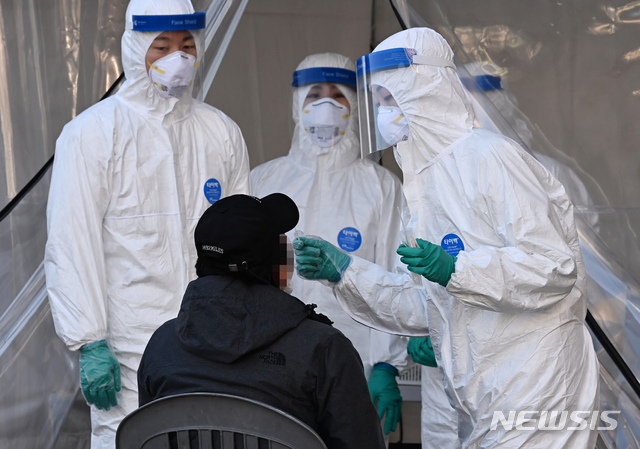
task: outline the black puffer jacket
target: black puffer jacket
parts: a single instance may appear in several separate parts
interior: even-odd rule
[[[360,358],[350,341],[338,330],[314,318],[312,310],[300,301],[272,286],[253,282],[240,276],[215,276],[201,277],[189,284],[177,319],[168,321],[155,332],[147,346],[138,371],[139,397],[140,406],[164,396],[193,392],[212,392],[232,394],[264,402],[297,417],[319,433],[329,449],[384,448],[384,441],[376,412],[370,398]]]

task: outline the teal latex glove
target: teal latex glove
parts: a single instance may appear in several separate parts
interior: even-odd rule
[[[386,413],[386,418],[384,426],[384,433],[387,434],[396,430],[397,423],[399,422],[401,417],[402,399],[396,379],[397,371],[394,367],[385,363],[374,366],[374,368],[368,383],[372,401],[375,405],[377,399],[377,411],[381,421]],[[394,370],[395,374],[390,371]]]
[[[116,392],[121,390],[120,366],[115,356],[107,344],[105,340],[84,345],[80,349],[81,354],[80,359],[80,377],[81,387],[86,400],[89,404],[93,404],[99,409],[109,410],[111,406],[117,406]]]
[[[410,337],[407,347],[407,351],[413,361],[422,365],[433,367],[437,367],[435,356],[431,342],[430,337]]]
[[[449,255],[444,249],[425,240],[419,239],[415,239],[419,246],[418,248],[410,247],[402,245],[397,249],[397,253],[402,256],[400,260],[408,266],[408,270],[421,275],[432,282],[437,282],[445,288],[455,270],[456,257]]]
[[[321,239],[305,237],[298,237],[293,242],[293,246],[296,257],[296,268],[299,274],[306,279],[317,280],[324,279],[334,283],[339,281],[342,275],[348,266],[351,260],[350,256],[344,253],[330,243]]]

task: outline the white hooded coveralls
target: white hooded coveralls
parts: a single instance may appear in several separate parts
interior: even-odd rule
[[[122,57],[126,80],[118,93],[88,109],[66,125],[57,142],[47,213],[48,237],[45,258],[47,286],[56,331],[72,351],[85,344],[106,339],[121,364],[122,391],[117,396],[119,405],[106,412],[92,407],[92,448],[114,448],[116,428],[121,419],[138,406],[136,370],[148,339],[160,325],[176,316],[188,282],[195,279],[196,253],[192,234],[198,219],[210,204],[204,191],[213,199],[250,191],[248,155],[240,130],[235,123],[220,111],[192,98],[190,89],[179,98],[164,99],[158,95],[148,78],[145,66],[145,55],[151,43],[161,33],[126,30],[122,39]],[[132,0],[126,12],[127,20],[136,15],[189,14],[194,12],[189,0]],[[198,61],[204,53],[202,33],[194,31]]]
[[[296,228],[308,235],[322,236],[338,247],[340,233],[347,228],[355,228],[361,239],[361,246],[351,253],[390,269],[396,265],[395,250],[399,244],[399,217],[395,211],[402,201],[401,185],[398,179],[387,169],[359,158],[357,106],[355,91],[342,84],[336,84],[348,100],[351,108],[351,117],[343,138],[333,146],[322,148],[312,142],[302,123],[301,116],[302,105],[313,83],[294,88],[292,109],[295,126],[290,152],[287,156],[278,158],[254,168],[251,173],[254,195],[261,197],[277,192],[284,193],[293,199],[299,208],[300,218]],[[406,339],[377,331],[356,322],[344,312],[335,299],[331,288],[318,282],[310,282],[296,275],[292,279],[292,295],[307,303],[318,304],[317,311],[326,315],[334,322],[334,326],[347,336],[358,351],[364,364],[366,377],[370,376],[374,364],[382,362],[391,364],[401,371],[407,366]],[[296,70],[318,67],[331,67],[355,70],[354,63],[346,56],[330,53],[309,56],[302,61]],[[292,242],[295,231],[289,231],[288,237]]]
[[[350,315],[381,330],[407,335],[430,334],[445,390],[459,417],[459,433],[463,448],[590,448],[595,445],[596,431],[566,429],[577,424],[569,422],[561,431],[538,430],[539,422],[524,423],[535,430],[521,430],[498,423],[495,430],[489,430],[496,410],[509,417],[510,411],[538,411],[526,417],[537,419],[542,411],[591,411],[597,409],[599,365],[584,320],[586,312],[585,272],[573,216],[573,207],[562,186],[543,166],[511,140],[488,131],[473,129],[473,109],[454,69],[421,65],[375,73],[372,82],[390,90],[411,125],[410,139],[397,145],[404,177],[403,189],[410,208],[413,235],[439,245],[448,234],[455,234],[465,247],[458,255],[455,270],[446,288],[423,279],[423,289],[413,288],[409,275],[392,273],[356,256],[334,288],[337,298]],[[375,51],[393,48],[414,48],[418,54],[453,60],[452,51],[442,37],[430,29],[416,28],[400,32],[381,43]]]

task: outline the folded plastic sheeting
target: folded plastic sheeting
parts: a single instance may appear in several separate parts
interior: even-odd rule
[[[217,1],[205,0],[192,0],[195,11],[205,10],[207,15],[207,24],[205,30],[205,45],[206,49],[204,59],[204,63],[202,69],[198,72],[198,76],[202,78],[202,83],[196,83],[196,87],[202,85],[202,91],[198,92],[194,92],[194,96],[200,100],[204,101],[233,35],[249,0],[221,0]]]
[[[42,264],[0,320],[0,422],[0,447],[20,449],[52,447],[78,388],[78,359],[76,354],[70,352],[56,336],[46,294]]]
[[[601,363],[600,382],[600,411],[609,411],[614,412],[609,416],[616,420],[616,425],[603,425],[603,427],[612,427],[607,430],[600,430],[600,436],[607,444],[610,449],[640,448],[640,401],[613,362],[594,337],[594,345]]]
[[[24,198],[5,219],[0,222],[0,330],[8,325],[19,316],[21,311],[15,308],[16,299],[20,295],[43,260],[46,240],[46,210],[50,173],[48,173]],[[7,311],[13,304],[12,315],[8,315]]]
[[[589,309],[631,370],[636,377],[640,379],[640,288],[624,268],[617,264],[615,260],[607,258],[606,248],[593,231],[582,223],[579,230],[582,251],[588,276],[588,293]]]
[[[16,3],[12,0],[0,0],[0,124],[0,207],[4,207],[33,177],[53,153],[55,141],[65,123],[101,98],[121,73],[119,36],[124,28],[124,13],[128,0],[61,0],[53,2],[26,0]]]
[[[23,449],[52,447],[78,387],[78,367],[77,356],[69,351],[55,333],[47,298],[43,266],[44,244],[46,240],[46,210],[49,176],[45,176],[0,224],[0,447]]]

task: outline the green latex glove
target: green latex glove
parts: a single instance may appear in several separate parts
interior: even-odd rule
[[[384,433],[387,434],[396,430],[397,423],[399,422],[401,417],[402,399],[396,379],[397,371],[393,366],[385,363],[381,364],[377,364],[374,368],[368,383],[372,401],[375,405],[377,399],[377,411],[381,421],[386,413],[386,418],[384,426]],[[395,370],[395,375],[392,371],[390,370]]]
[[[319,238],[299,237],[293,241],[293,246],[296,257],[296,268],[299,274],[306,279],[317,280],[324,279],[334,283],[338,282],[351,261],[350,256],[344,253],[330,243]]]
[[[421,275],[432,282],[437,282],[445,288],[455,270],[456,257],[449,255],[444,249],[425,240],[419,239],[415,239],[419,246],[418,248],[410,247],[402,245],[397,249],[397,253],[402,256],[400,260],[408,266],[408,270]]]
[[[86,400],[89,404],[93,404],[99,409],[109,410],[111,406],[117,406],[116,392],[121,391],[120,365],[112,351],[104,340],[84,345],[80,349],[81,354],[80,361],[80,377],[81,387]]]
[[[435,356],[431,342],[430,337],[410,337],[407,347],[407,351],[413,361],[422,365],[433,367],[437,367]]]

